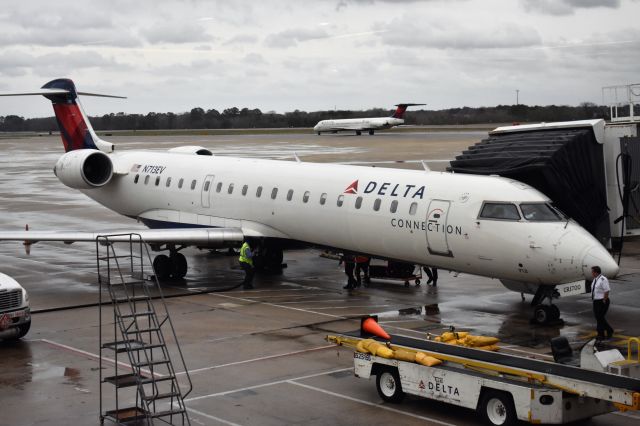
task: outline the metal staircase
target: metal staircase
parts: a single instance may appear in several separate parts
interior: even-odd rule
[[[145,280],[145,270],[153,272],[149,250],[139,234],[100,235],[96,240],[96,251],[100,293],[100,417],[101,425],[108,421],[118,424],[152,424],[191,425],[183,399],[192,391],[192,384],[160,286],[154,274],[152,280]],[[178,357],[185,375],[182,389],[178,381],[165,336],[173,341],[173,355]],[[103,364],[112,363],[114,374],[103,378]],[[103,309],[112,311],[112,324],[110,314],[103,315]],[[103,391],[103,386],[111,387],[111,391]],[[106,352],[113,354],[113,359],[107,358]],[[113,408],[104,411],[106,405]]]

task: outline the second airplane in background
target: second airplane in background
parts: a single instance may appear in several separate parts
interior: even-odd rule
[[[406,103],[396,104],[397,110],[389,117],[360,118],[348,119],[326,120],[319,121],[313,129],[319,135],[323,132],[337,133],[340,131],[355,131],[356,135],[361,135],[362,131],[367,131],[370,135],[374,134],[375,130],[386,129],[400,125],[404,123],[403,116],[408,106],[420,106],[426,104]]]

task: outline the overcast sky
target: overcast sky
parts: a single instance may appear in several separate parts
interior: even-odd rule
[[[576,105],[584,101],[601,102],[601,86],[640,82],[640,0],[320,0],[208,1],[203,0],[131,1],[23,0],[3,3],[0,13],[0,91],[32,90],[57,77],[72,77],[79,90],[128,96],[127,100],[88,98],[82,100],[89,114],[96,115],[112,112],[183,112],[196,106],[221,110],[234,106],[276,111],[387,108],[398,102],[423,102],[430,109],[515,103],[517,89],[522,103],[533,105],[563,104]],[[28,117],[53,115],[45,98],[0,98],[0,115],[16,114]]]

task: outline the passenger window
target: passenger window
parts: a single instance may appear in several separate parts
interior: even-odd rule
[[[149,181],[150,177],[148,174],[147,176],[145,176],[144,184],[147,185]]]
[[[159,186],[160,180],[160,176],[157,176],[155,182],[155,186]]]
[[[246,196],[248,189],[248,185],[244,185],[242,189],[242,195],[245,196]]]
[[[308,191],[306,191],[303,195],[303,202],[306,203],[308,202],[310,196],[310,192]]]
[[[381,204],[381,198],[380,200],[379,198],[375,200],[373,207],[374,211],[379,211]]]
[[[551,206],[547,204],[539,203],[526,203],[520,204],[520,206],[523,215],[526,220],[531,221],[562,221],[563,219],[561,215]]]
[[[261,197],[262,191],[262,186],[259,186],[256,191],[256,197],[259,198]]]
[[[390,206],[390,212],[392,213],[396,213],[398,204],[398,202],[397,200],[393,200]]]
[[[362,204],[362,197],[358,196],[355,203],[355,208],[358,209],[360,209]]]
[[[413,202],[410,207],[409,212],[410,215],[415,215],[417,210],[417,206],[418,206],[417,202]]]
[[[287,201],[291,201],[293,196],[293,192],[295,192],[291,189],[290,189],[287,194]]]
[[[166,187],[170,187],[172,178],[170,177],[168,177],[166,183]]]
[[[184,180],[182,177],[179,181],[178,186],[178,188],[182,188]]]
[[[222,188],[223,184],[222,182],[219,182],[216,187],[216,192],[219,193],[220,193]]]
[[[520,215],[517,208],[514,204],[504,203],[485,203],[481,211],[480,216],[482,218],[489,219],[512,220],[520,220]]]
[[[344,195],[340,195],[337,200],[337,205],[338,207],[342,207],[344,200]]]
[[[196,180],[192,180],[191,186],[191,190],[194,190],[196,186],[197,181]]]
[[[322,193],[320,199],[320,203],[321,205],[325,205],[327,197],[327,194],[326,193]]]
[[[271,198],[275,200],[277,196],[278,188],[275,187],[272,189]]]
[[[234,189],[234,184],[232,183],[230,183],[228,187],[228,194],[232,194]]]
[[[210,184],[210,181],[206,181],[204,187],[204,191],[207,192],[208,192]]]
[[[139,176],[137,173],[134,179],[134,183],[137,184],[139,180]]]

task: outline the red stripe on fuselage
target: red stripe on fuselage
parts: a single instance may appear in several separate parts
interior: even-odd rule
[[[65,147],[65,151],[68,151],[85,148],[84,143],[86,135],[87,135],[88,127],[77,104],[54,104],[53,107],[60,127],[62,140]]]

